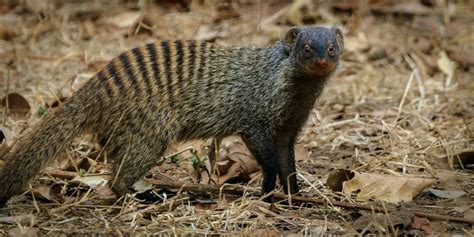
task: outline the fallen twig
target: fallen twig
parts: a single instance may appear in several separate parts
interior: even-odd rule
[[[171,182],[164,181],[153,179],[147,179],[148,182],[160,188],[178,189],[182,191],[189,191],[207,193],[213,193],[242,194],[249,191],[242,187],[228,184],[220,185],[197,184],[193,183]],[[356,209],[368,211],[373,211],[379,213],[389,213],[397,210],[393,208],[384,208],[372,205],[357,203],[351,203],[332,200],[305,197],[296,195],[291,195],[291,201],[310,203],[321,205],[329,204],[335,206],[351,209]],[[445,215],[434,214],[417,211],[408,210],[406,211],[412,212],[415,216],[438,220],[442,220],[463,223],[474,224],[474,220],[473,220]],[[50,171],[46,172],[49,176],[68,179],[72,179],[76,174],[75,172],[61,171]],[[273,198],[280,200],[286,200],[290,198],[290,196],[280,193],[274,193]]]

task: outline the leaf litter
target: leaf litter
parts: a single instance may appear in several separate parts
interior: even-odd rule
[[[472,224],[449,222],[417,216],[400,220],[400,215],[395,212],[375,214],[359,207],[366,205],[388,210],[394,205],[379,200],[391,200],[408,213],[426,212],[435,215],[448,215],[473,220],[474,187],[472,169],[474,109],[472,72],[473,26],[473,6],[463,2],[438,2],[424,1],[408,3],[387,1],[362,5],[352,1],[316,3],[308,0],[296,0],[291,3],[276,1],[272,3],[237,1],[198,2],[134,1],[81,1],[74,3],[51,0],[47,1],[12,1],[0,4],[0,96],[2,106],[0,157],[4,155],[20,135],[25,134],[47,113],[60,104],[112,58],[123,50],[157,40],[202,39],[226,46],[263,46],[273,43],[292,25],[325,25],[342,24],[346,45],[341,67],[318,101],[302,132],[297,145],[297,165],[301,194],[306,197],[321,200],[338,200],[356,205],[351,208],[289,201],[270,204],[262,202],[258,194],[261,178],[259,168],[238,137],[231,137],[218,148],[218,158],[213,165],[208,156],[210,141],[197,141],[174,145],[157,167],[153,168],[145,178],[134,186],[141,196],[125,197],[118,203],[110,189],[110,166],[107,155],[86,136],[79,138],[71,148],[33,181],[30,188],[10,201],[8,207],[0,211],[0,234],[35,236],[48,233],[85,234],[99,233],[116,235],[125,234],[243,233],[252,234],[344,234],[371,233],[425,234],[440,233],[473,235]],[[369,177],[350,192],[328,187],[330,172],[339,169]],[[418,182],[425,183],[410,192],[390,186],[391,181],[406,185]],[[198,191],[208,185],[221,185],[220,192]],[[346,186],[354,177],[346,176],[336,182],[338,187]],[[229,193],[229,189],[241,190],[237,194]],[[381,193],[372,196],[374,190]],[[388,194],[396,196],[394,201]]]

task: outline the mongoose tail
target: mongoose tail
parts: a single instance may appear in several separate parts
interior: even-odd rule
[[[70,145],[74,138],[81,133],[88,127],[86,124],[93,111],[93,101],[84,97],[88,94],[83,91],[88,90],[88,86],[85,86],[52,113],[48,114],[31,132],[24,135],[18,142],[10,152],[6,154],[4,167],[0,171],[0,206],[3,206],[11,195],[19,192],[24,189],[30,179],[34,177],[49,161],[55,158]],[[92,102],[89,104],[83,104],[88,102]]]

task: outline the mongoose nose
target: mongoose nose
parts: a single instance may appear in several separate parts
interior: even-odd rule
[[[328,66],[328,62],[325,60],[318,60],[315,62],[316,66],[322,67],[326,67]]]

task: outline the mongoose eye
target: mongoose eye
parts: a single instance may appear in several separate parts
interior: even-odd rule
[[[332,44],[330,44],[327,49],[329,55],[331,56],[335,56],[335,46]]]
[[[305,45],[303,49],[305,56],[310,56],[312,53],[312,49],[309,45]]]

